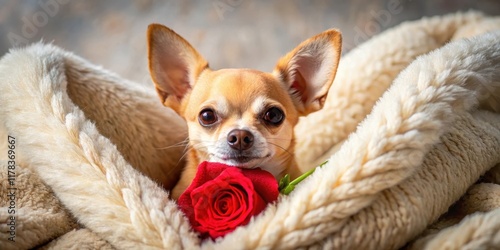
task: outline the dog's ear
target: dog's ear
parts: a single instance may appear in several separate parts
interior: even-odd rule
[[[208,64],[204,58],[184,39],[172,30],[160,24],[152,24],[148,26],[147,34],[148,42],[148,57],[150,73],[158,94],[163,104],[170,107],[179,113],[179,106],[182,99],[193,86],[196,79],[203,70],[208,68]]]
[[[319,34],[303,42],[293,50],[279,60],[273,73],[285,83],[299,113],[303,115],[313,112],[322,108],[329,89],[335,77],[341,53],[341,49],[342,37],[340,32],[332,29]]]

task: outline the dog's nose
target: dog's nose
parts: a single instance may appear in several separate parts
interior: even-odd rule
[[[253,134],[250,131],[246,130],[235,129],[230,132],[229,133],[227,137],[227,142],[231,148],[239,150],[245,150],[251,148],[253,144],[254,138]]]

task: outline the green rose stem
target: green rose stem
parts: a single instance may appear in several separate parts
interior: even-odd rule
[[[307,172],[290,182],[290,177],[287,173],[283,178],[280,179],[278,187],[280,193],[286,195],[290,194],[295,188],[295,186],[301,182],[313,173],[316,169],[315,167]],[[326,164],[328,160],[319,165],[319,167],[321,167]]]

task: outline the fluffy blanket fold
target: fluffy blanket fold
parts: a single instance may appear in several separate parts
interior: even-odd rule
[[[15,187],[15,242],[9,241],[10,199],[4,194],[0,200],[0,248],[91,249],[292,249],[300,248],[325,249],[386,249],[487,248],[500,245],[500,84],[500,31],[500,18],[489,17],[471,11],[404,23],[377,36],[350,52],[341,59],[337,75],[323,109],[301,120],[296,130],[297,142],[296,157],[304,171],[327,159],[328,163],[299,185],[290,196],[282,197],[247,225],[216,241],[200,241],[166,191],[174,185],[182,166],[183,142],[186,136],[186,125],[174,112],[161,106],[154,91],[125,80],[72,54],[50,45],[37,44],[27,48],[13,50],[0,60],[0,150],[0,186],[3,195],[10,187]],[[15,138],[16,167],[12,185],[8,180],[7,135]]]

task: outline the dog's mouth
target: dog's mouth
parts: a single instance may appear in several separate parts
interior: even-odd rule
[[[257,167],[258,163],[261,163],[271,156],[270,153],[269,155],[261,156],[256,156],[236,155],[224,155],[218,158],[224,162],[224,163],[238,167],[245,168],[250,168]]]
[[[255,157],[241,156],[240,156],[234,156],[236,157],[231,157],[221,158],[225,161],[235,161],[241,163],[246,163],[252,160],[257,159],[259,158]]]

